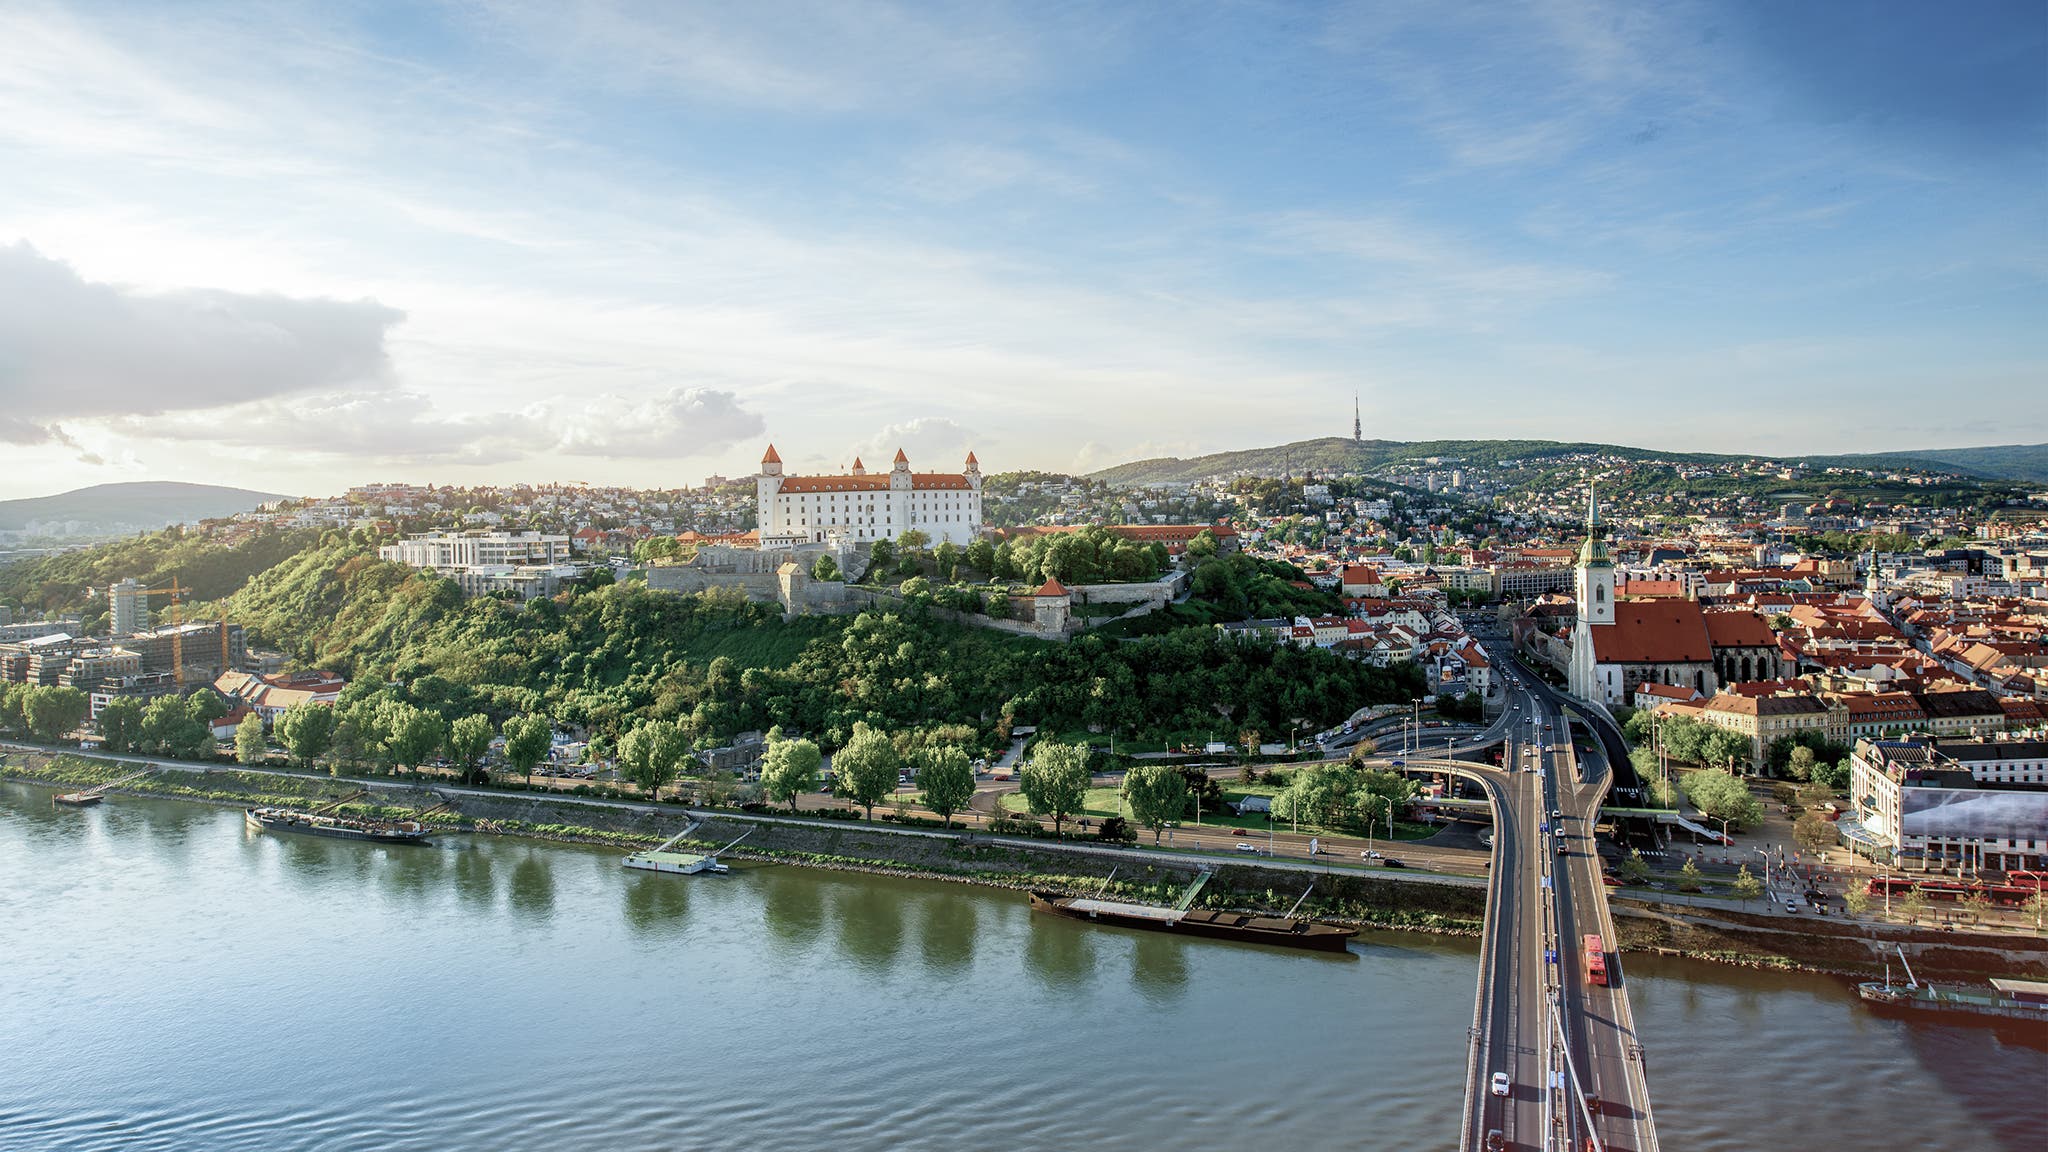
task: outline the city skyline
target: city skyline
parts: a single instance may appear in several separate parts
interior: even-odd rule
[[[970,448],[990,467],[1067,470],[1348,434],[1354,393],[1369,439],[1526,437],[1776,456],[2048,440],[2048,351],[2037,320],[2048,300],[2048,220],[2039,182],[2048,117],[2036,70],[2048,20],[2027,5],[1869,9],[1571,6],[1479,14],[1386,8],[1066,11],[829,6],[647,12],[527,5],[351,10],[152,9],[119,4],[0,12],[0,165],[0,442],[19,466],[0,479],[0,499],[133,479],[181,479],[310,494],[389,477],[457,484],[573,480],[668,488],[750,471],[771,438],[805,471],[895,451],[950,468]]]

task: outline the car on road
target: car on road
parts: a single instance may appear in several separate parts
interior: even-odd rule
[[[1255,854],[1259,851],[1256,846],[1250,843],[1240,843],[1234,846],[1236,850],[1243,853]]]
[[[1510,1094],[1511,1086],[1507,1072],[1494,1072],[1491,1079],[1490,1090],[1493,1095],[1504,1097]]]
[[[1503,1152],[1506,1147],[1502,1130],[1496,1128],[1489,1130],[1485,1138],[1484,1148],[1486,1152]]]
[[[1557,823],[1563,821],[1563,815],[1560,809],[1552,808],[1549,818],[1552,823]]]
[[[1384,858],[1382,853],[1376,850],[1368,850],[1361,852],[1361,859],[1370,860],[1376,860]]]
[[[1784,903],[1785,911],[1789,913],[1796,913],[1798,910],[1797,904],[1792,900],[1787,899]]]
[[[1387,868],[1403,868],[1407,867],[1403,861],[1397,858],[1387,857],[1382,860],[1381,866]]]
[[[1239,827],[1233,829],[1232,834],[1240,837],[1248,835],[1246,828]]]
[[[1556,842],[1556,854],[1561,856],[1568,854],[1568,848],[1567,843],[1561,839]]]

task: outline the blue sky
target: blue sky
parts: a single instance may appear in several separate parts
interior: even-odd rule
[[[0,5],[0,451],[26,466],[0,470],[0,496],[142,477],[209,480],[316,494],[375,477],[445,481],[582,480],[668,486],[750,471],[770,438],[794,468],[830,468],[904,445],[919,465],[1074,469],[1346,432],[1356,392],[1371,436],[1594,438],[1655,447],[1785,453],[2048,441],[2048,9],[2037,3],[1407,4],[600,4],[474,0],[457,4]]]

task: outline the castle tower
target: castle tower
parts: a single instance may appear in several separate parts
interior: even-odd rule
[[[912,488],[912,477],[907,456],[900,447],[894,459],[890,480],[891,490],[908,491]]]
[[[1575,580],[1579,618],[1590,626],[1611,625],[1615,619],[1614,593],[1615,589],[1615,575],[1605,542],[1602,538],[1597,516],[1597,499],[1593,486],[1589,484],[1588,493],[1587,538],[1581,549]]]
[[[966,457],[963,473],[973,491],[980,492],[982,480],[977,458],[971,450]]]
[[[857,456],[851,468],[851,474],[854,476],[865,476],[866,472],[862,460]]]
[[[762,537],[778,535],[783,531],[778,497],[782,483],[782,461],[771,443],[764,454],[760,472],[757,476],[757,530]]]

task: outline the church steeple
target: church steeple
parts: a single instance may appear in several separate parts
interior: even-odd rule
[[[1587,538],[1581,549],[1575,579],[1580,619],[1589,625],[1612,625],[1615,621],[1615,574],[1599,525],[1597,497],[1593,485],[1588,485]]]

